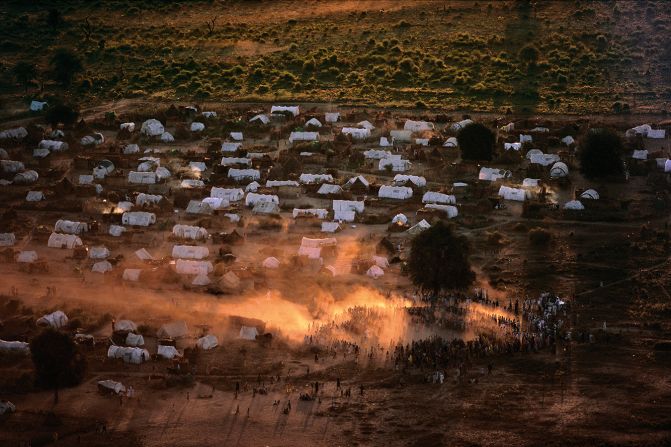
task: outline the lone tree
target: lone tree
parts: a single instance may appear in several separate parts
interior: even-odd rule
[[[472,123],[463,128],[457,136],[458,143],[461,150],[461,156],[463,160],[489,161],[492,159],[495,140],[495,136],[491,129],[480,123]]]
[[[86,370],[86,360],[78,351],[77,346],[71,338],[66,334],[53,329],[46,329],[33,339],[30,344],[31,355],[35,367],[36,379],[36,384],[41,387],[54,390],[54,403],[58,403],[58,393],[60,388],[77,385],[82,381]]]
[[[408,265],[410,276],[415,285],[429,292],[438,293],[443,290],[463,289],[471,285],[475,278],[475,274],[471,269],[469,258],[470,247],[466,238],[455,234],[451,226],[439,222],[421,233],[413,239]]]
[[[624,148],[621,138],[613,131],[608,129],[592,129],[580,144],[579,158],[581,166],[580,170],[583,175],[588,178],[597,178],[623,175],[625,170],[623,158]]]
[[[55,80],[59,82],[64,86],[69,86],[77,73],[81,72],[83,69],[83,64],[80,58],[76,54],[69,50],[63,48],[59,48],[50,59],[50,64],[52,71]]]
[[[32,80],[36,78],[37,72],[35,65],[31,63],[23,61],[19,61],[14,67],[12,71],[17,82],[23,85],[27,94],[28,88]]]
[[[79,112],[76,107],[68,104],[59,103],[48,109],[45,117],[48,123],[54,128],[58,127],[59,124],[63,124],[66,128],[74,124],[79,116]]]

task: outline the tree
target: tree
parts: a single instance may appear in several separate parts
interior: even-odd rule
[[[30,82],[37,77],[37,71],[35,65],[31,63],[23,61],[19,61],[14,67],[12,71],[17,81],[25,87],[25,92],[27,93]]]
[[[75,75],[83,70],[83,64],[80,58],[71,51],[63,48],[61,48],[56,50],[50,61],[50,65],[52,69],[53,75],[55,80],[62,83],[66,87],[70,85]]]
[[[470,247],[466,238],[455,234],[452,227],[441,222],[438,223],[421,233],[413,239],[408,264],[409,273],[414,284],[429,292],[438,293],[443,290],[458,289],[464,289],[473,283],[475,275],[471,268],[469,260]]]
[[[539,53],[538,49],[534,46],[529,44],[525,46],[520,50],[519,55],[520,59],[524,62],[528,64],[534,64],[538,61]]]
[[[495,134],[487,127],[480,123],[472,123],[463,128],[458,134],[457,138],[461,152],[462,159],[467,160],[474,160],[478,161],[482,160],[491,161],[493,154],[493,150],[495,142]]]
[[[52,28],[56,28],[60,26],[64,22],[62,14],[59,9],[53,8],[48,11],[46,20],[47,24]]]
[[[579,158],[581,166],[580,170],[583,175],[588,178],[594,178],[623,175],[625,169],[623,160],[624,148],[621,138],[613,131],[608,129],[591,129],[580,144]]]
[[[69,335],[53,329],[46,329],[33,339],[30,344],[30,348],[36,376],[36,384],[41,387],[54,390],[54,403],[58,403],[58,392],[61,387],[75,386],[83,380],[86,369],[86,360],[78,351],[77,346]]]
[[[74,124],[79,116],[79,112],[76,107],[68,104],[58,103],[47,110],[46,117],[47,122],[54,128],[58,127],[59,124],[63,124],[64,126],[68,127]]]

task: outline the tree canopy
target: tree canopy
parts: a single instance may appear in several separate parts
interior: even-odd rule
[[[50,64],[52,71],[55,80],[66,86],[70,85],[76,74],[83,70],[83,62],[76,54],[69,50],[64,48],[59,48],[53,55],[50,60]]]
[[[463,160],[489,161],[492,159],[495,140],[495,136],[492,130],[480,123],[472,123],[463,128],[458,134],[457,138],[461,152],[461,156]]]
[[[20,61],[13,67],[12,71],[17,81],[25,87],[25,91],[27,92],[30,83],[37,75],[37,70],[35,65],[31,63],[24,61]]]
[[[409,274],[414,284],[429,292],[438,293],[444,290],[463,289],[471,285],[475,278],[475,274],[471,269],[469,258],[470,248],[467,239],[454,233],[452,226],[439,222],[430,228],[424,231],[414,238],[412,242],[410,257],[408,263]]]
[[[58,402],[58,390],[62,387],[78,385],[82,380],[86,369],[86,360],[78,351],[77,346],[69,335],[53,329],[46,329],[34,338],[30,344],[31,355],[35,369],[36,384],[41,387],[54,390],[54,401]]]
[[[592,129],[580,143],[579,157],[581,166],[580,170],[583,175],[588,178],[594,178],[614,176],[620,176],[624,174],[624,164],[623,160],[624,148],[621,138],[613,131],[608,129]]]
[[[45,117],[48,123],[54,128],[61,124],[65,126],[70,126],[75,123],[79,115],[78,109],[74,106],[62,103],[59,103],[49,108]]]

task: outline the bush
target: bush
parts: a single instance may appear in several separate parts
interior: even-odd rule
[[[472,123],[461,130],[457,136],[458,141],[461,152],[461,156],[463,160],[491,161],[493,154],[493,150],[495,142],[495,136],[491,129],[480,123]]]
[[[68,127],[74,124],[79,116],[79,112],[76,106],[63,103],[59,103],[48,109],[45,117],[47,122],[54,128],[61,124]]]
[[[606,129],[591,129],[588,133],[584,140],[580,142],[580,148],[579,157],[581,166],[580,170],[583,175],[588,178],[596,178],[614,176],[619,176],[624,174],[624,162],[623,160],[624,148],[621,138],[614,131]]]
[[[538,227],[529,230],[529,239],[531,244],[537,246],[542,246],[547,245],[551,241],[552,237],[552,233],[545,229]]]

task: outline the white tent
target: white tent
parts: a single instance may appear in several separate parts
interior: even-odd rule
[[[69,147],[67,143],[62,141],[54,140],[41,140],[38,144],[38,149],[47,149],[50,151],[58,152],[67,150]]]
[[[239,338],[246,340],[255,340],[258,335],[258,331],[256,327],[242,326],[239,333]]]
[[[388,147],[392,146],[387,137],[382,136],[381,138],[380,136],[379,145],[381,147]]]
[[[139,193],[135,200],[136,205],[141,206],[154,204],[158,204],[164,197],[161,195],[148,194],[144,193]]]
[[[233,213],[227,213],[223,215],[225,216],[224,217],[229,219],[230,221],[231,222],[236,223],[240,221],[240,215]]]
[[[33,152],[33,157],[36,158],[43,158],[47,157],[50,153],[51,152],[47,149],[34,149]]]
[[[0,139],[11,139],[20,140],[26,137],[28,134],[27,130],[23,127],[19,127],[10,129],[0,131]]]
[[[437,192],[428,191],[423,194],[422,201],[424,203],[452,204],[456,204],[456,197],[453,195],[449,195]]]
[[[287,112],[291,113],[294,117],[299,115],[300,111],[299,106],[277,106],[273,105],[272,107],[271,105],[271,114],[286,112]]]
[[[321,225],[321,232],[328,233],[334,233],[340,230],[341,230],[340,224],[337,222],[322,222]]]
[[[391,130],[390,132],[390,136],[391,138],[393,143],[398,142],[403,142],[410,143],[412,140],[412,133],[411,131],[403,130]]]
[[[205,184],[202,180],[194,179],[182,179],[180,183],[180,188],[184,189],[201,188],[205,186]]]
[[[92,175],[88,174],[83,174],[78,176],[78,183],[81,185],[92,185],[95,179],[96,178]]]
[[[89,258],[92,259],[105,259],[109,257],[110,255],[110,250],[103,246],[94,246],[89,249]]]
[[[522,183],[522,186],[527,188],[531,188],[538,187],[539,185],[539,180],[541,179],[537,179],[525,178]]]
[[[378,160],[386,158],[390,158],[392,157],[392,153],[388,151],[382,150],[372,149],[363,152],[365,158],[370,159],[376,159]]]
[[[30,202],[34,202],[41,201],[45,199],[45,197],[42,191],[28,191],[27,195],[26,196],[26,201]]]
[[[229,271],[225,274],[224,274],[218,284],[226,289],[235,291],[235,290],[239,289],[240,285],[240,279],[233,271]]]
[[[305,141],[309,142],[314,141],[319,141],[319,132],[291,132],[289,138],[289,142],[291,143],[299,141]]]
[[[354,139],[359,140],[363,140],[370,137],[371,135],[370,129],[360,128],[344,127],[341,132],[345,135],[350,135]]]
[[[206,203],[196,200],[190,200],[185,211],[188,214],[198,214],[209,215],[213,214],[213,209]]]
[[[381,198],[385,198],[403,200],[411,198],[413,194],[412,188],[400,186],[392,186],[384,185],[379,188],[378,197]]]
[[[134,253],[138,259],[142,260],[143,261],[153,260],[154,259],[152,255],[144,248],[143,248],[136,250]]]
[[[251,181],[260,179],[260,171],[255,169],[240,169],[230,168],[228,172],[228,177],[233,179],[237,181],[247,180],[251,180]]]
[[[277,195],[263,194],[252,193],[248,193],[245,199],[245,205],[248,207],[252,207],[259,203],[264,202],[268,202],[276,204],[279,204],[279,198]]]
[[[172,232],[174,236],[185,239],[190,239],[195,240],[208,238],[208,233],[206,229],[201,227],[185,225],[179,224],[173,226]]]
[[[226,208],[228,208],[230,205],[229,201],[221,198],[209,197],[202,199],[202,203],[207,204],[210,208],[214,210],[218,210]]]
[[[647,160],[648,156],[648,151],[646,150],[634,150],[632,156],[633,159],[646,160]]]
[[[194,259],[198,260],[203,259],[209,256],[209,249],[204,246],[178,245],[174,245],[172,251],[172,258],[190,259]]]
[[[399,174],[396,174],[393,180],[395,184],[399,185],[403,185],[409,182],[413,184],[418,187],[422,187],[426,186],[426,181],[425,177],[419,176]]]
[[[160,140],[165,143],[174,142],[174,137],[171,133],[167,132],[163,132],[160,137]]]
[[[390,265],[387,258],[383,256],[373,256],[372,261],[379,267],[383,269],[387,269]]]
[[[516,142],[512,143],[504,143],[504,150],[513,150],[517,151],[521,150],[522,147],[522,143]]]
[[[527,191],[523,189],[517,188],[513,188],[506,186],[502,185],[499,190],[498,195],[506,200],[516,201],[520,201],[522,202],[526,200],[527,196]]]
[[[18,263],[32,263],[38,260],[38,255],[36,251],[22,251],[17,255],[17,259],[16,259]]]
[[[578,200],[573,200],[564,204],[564,209],[571,210],[584,210],[584,205]]]
[[[110,262],[106,261],[100,261],[93,264],[91,271],[95,273],[106,273],[112,270],[112,266]]]
[[[379,160],[378,166],[378,170],[386,170],[389,165],[392,172],[403,172],[410,168],[411,164],[409,160],[405,160],[395,156],[396,157],[390,158],[384,158]]]
[[[512,172],[496,168],[492,168],[482,167],[479,173],[479,180],[488,181],[497,181],[497,180],[511,177],[511,173]]]
[[[356,217],[355,211],[351,210],[336,210],[338,211],[334,211],[334,221],[341,222],[354,222],[354,221]]]
[[[120,130],[126,130],[131,133],[134,132],[136,125],[135,127],[135,123],[131,122],[127,122],[125,123],[121,123],[120,126]]]
[[[25,342],[17,341],[10,341],[0,340],[0,352],[10,352],[26,354],[30,354],[30,348],[29,343]]]
[[[48,240],[48,247],[55,248],[65,248],[72,249],[79,246],[83,246],[82,240],[78,236],[69,234],[56,233],[52,233]]]
[[[552,167],[550,171],[550,176],[553,178],[557,178],[564,177],[568,176],[569,171],[567,166],[565,163],[561,162],[556,162]]]
[[[449,219],[454,218],[458,216],[458,210],[455,206],[451,205],[437,204],[433,203],[425,204],[425,208],[430,209],[434,209],[442,211],[446,214]]]
[[[267,269],[275,269],[279,268],[280,264],[280,262],[277,258],[273,257],[267,257],[262,263],[262,267],[266,268]]]
[[[4,401],[0,401],[0,415],[2,415],[12,413],[16,411],[16,407],[13,403],[9,401],[3,400]]]
[[[430,228],[431,226],[426,220],[422,219],[422,220],[407,230],[407,233],[414,235],[418,234]]]
[[[172,321],[161,326],[161,327],[157,332],[157,336],[160,338],[166,338],[177,339],[185,337],[188,335],[188,327],[185,321]]]
[[[107,354],[108,358],[122,359],[125,363],[140,364],[150,359],[150,355],[148,351],[144,349],[136,347],[125,347],[112,345],[108,348],[108,352]]]
[[[0,233],[0,247],[5,247],[12,246],[15,244],[16,240],[14,233]]]
[[[364,176],[360,175],[353,177],[348,180],[345,185],[345,187],[348,187],[353,185],[358,182],[359,182],[365,186],[366,188],[370,185],[368,181]]]
[[[322,184],[317,192],[317,194],[324,195],[332,195],[339,194],[343,193],[343,188],[338,185],[336,185],[324,183],[325,184]]]
[[[560,159],[559,155],[555,154],[533,154],[530,158],[530,164],[539,164],[543,166],[549,166],[559,161]]]
[[[219,198],[224,199],[230,202],[240,201],[244,196],[244,191],[239,188],[226,188],[212,187],[210,194],[210,197]]]
[[[299,178],[299,182],[303,184],[308,184],[329,183],[333,183],[334,181],[332,175],[328,174],[310,174],[302,173]]]
[[[118,395],[126,392],[126,387],[122,383],[110,380],[102,380],[97,382],[98,386],[106,389]]]
[[[254,181],[250,183],[245,187],[245,192],[256,192],[261,185],[256,181]]]
[[[210,261],[202,261],[190,260],[178,259],[175,263],[176,271],[178,274],[199,275],[204,274],[206,275],[214,271],[213,266]]]
[[[32,100],[30,104],[30,111],[34,112],[41,111],[42,111],[47,104],[47,102],[38,101],[36,100]]]
[[[458,141],[456,137],[450,137],[443,143],[443,147],[455,148],[458,147]]]
[[[204,130],[205,129],[205,125],[203,123],[199,122],[192,122],[190,127],[190,131],[193,132],[200,132]]]
[[[364,120],[357,123],[357,126],[360,127],[370,130],[376,129],[375,128],[375,127],[372,123],[367,120]]]
[[[233,166],[238,165],[251,166],[252,160],[248,158],[244,157],[245,158],[239,157],[222,157],[221,162],[220,161],[221,166]]]
[[[305,209],[293,208],[293,218],[304,217],[315,217],[319,219],[325,219],[329,212],[325,209]]]
[[[125,269],[122,275],[122,279],[125,281],[139,281],[142,270],[140,269]]]
[[[159,121],[155,119],[150,119],[143,122],[140,132],[148,136],[158,136],[162,135],[165,131],[163,124]]]
[[[459,131],[466,127],[474,122],[470,119],[464,119],[464,120],[454,123],[450,126],[451,130],[455,131]]]
[[[114,321],[113,328],[114,331],[129,332],[133,332],[137,331],[137,326],[135,322],[131,320],[125,319]]]
[[[140,150],[139,145],[135,144],[127,144],[123,149],[123,154],[126,155],[132,154],[139,153]]]
[[[327,112],[325,114],[325,122],[329,123],[333,123],[338,122],[338,121],[340,118],[340,114],[339,112],[335,112],[331,113]]]
[[[279,215],[281,210],[278,204],[271,202],[267,202],[263,201],[255,204],[252,210],[252,214],[255,214]]]
[[[221,146],[221,152],[226,153],[232,152],[236,152],[238,149],[242,147],[242,143],[236,142],[223,142]]]
[[[99,145],[104,143],[104,136],[100,133],[94,133],[93,135],[89,135],[85,136],[80,139],[80,145],[82,146],[86,146]]]
[[[128,183],[133,184],[155,184],[157,179],[156,172],[146,172],[130,171],[128,175]]]
[[[647,134],[647,138],[652,139],[664,139],[665,137],[665,130],[663,129],[650,129]]]
[[[30,184],[34,183],[38,180],[39,176],[37,172],[33,170],[26,170],[26,171],[18,173],[14,176],[13,181],[16,184]]]
[[[533,142],[533,137],[530,135],[519,134],[519,142],[522,143],[529,142],[529,143]]]
[[[404,129],[413,132],[418,132],[434,130],[435,127],[433,123],[425,121],[420,121],[406,120],[404,125]]]
[[[54,328],[62,328],[68,324],[68,317],[63,311],[58,310],[52,313],[44,315],[37,320],[36,323],[39,326],[46,326]]]
[[[300,184],[296,181],[292,180],[267,180],[265,186],[266,188],[281,187],[298,187],[299,185]]]
[[[142,212],[125,212],[122,216],[122,225],[143,226],[145,227],[156,223],[156,216],[154,213]]]
[[[354,211],[357,213],[363,213],[364,211],[365,201],[337,200],[333,200],[332,207],[334,211]]]
[[[134,347],[143,346],[144,344],[144,337],[140,334],[136,334],[132,332],[129,332],[126,337],[125,344],[128,346]]]
[[[218,345],[218,340],[216,336],[212,335],[206,335],[198,339],[196,343],[197,347],[202,350],[208,350],[216,348]]]
[[[263,114],[258,114],[249,120],[249,122],[257,122],[265,125],[269,123],[270,119],[267,115]]]
[[[580,196],[581,199],[585,199],[598,200],[600,197],[599,193],[596,190],[592,189],[588,189],[584,191],[583,191],[581,195]]]
[[[322,127],[322,123],[319,120],[315,118],[312,118],[305,123],[305,127],[311,126],[316,127]]]
[[[384,276],[384,272],[382,268],[381,268],[377,265],[372,265],[368,270],[366,274],[370,277],[376,279],[380,277]]]
[[[632,128],[627,130],[625,134],[628,137],[634,137],[632,136],[638,135],[647,136],[650,130],[652,130],[651,126],[647,124],[643,124]]]
[[[199,274],[193,279],[191,284],[195,286],[206,286],[210,284],[211,282],[208,276],[204,274]]]
[[[20,161],[8,160],[0,160],[0,165],[2,172],[7,173],[17,173],[24,170],[25,168],[24,164]]]
[[[562,138],[561,141],[564,145],[569,146],[575,143],[575,139],[570,135],[569,135]]]
[[[408,223],[408,217],[403,214],[399,213],[392,218],[392,224],[400,223],[404,225]]]

